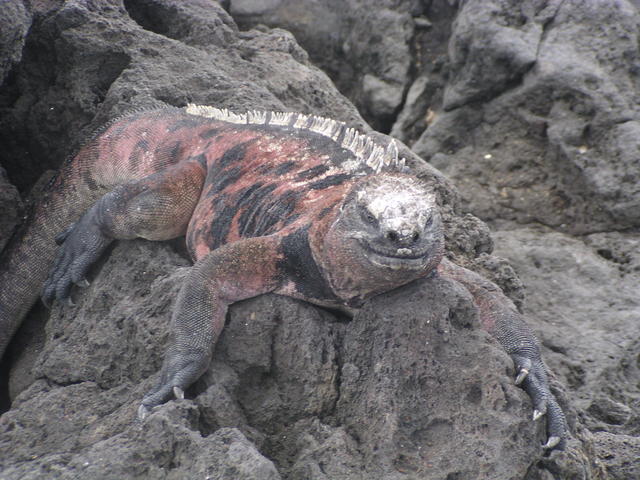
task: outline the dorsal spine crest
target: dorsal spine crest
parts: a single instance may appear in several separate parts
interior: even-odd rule
[[[273,112],[252,110],[242,114],[209,106],[190,104],[185,109],[187,114],[201,116],[231,123],[249,125],[264,125],[281,126],[310,131],[329,138],[336,142],[340,147],[353,153],[358,161],[358,165],[366,165],[377,173],[383,170],[402,171],[405,166],[405,158],[398,158],[398,148],[394,139],[385,147],[378,144],[370,137],[352,128],[347,127],[345,123],[328,118],[292,112]]]

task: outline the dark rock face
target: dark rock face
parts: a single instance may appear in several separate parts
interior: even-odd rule
[[[355,0],[351,1],[329,0],[320,2],[289,0],[258,1],[248,0],[230,0],[229,11],[243,29],[261,24],[284,28],[292,32],[309,54],[313,62],[329,74],[340,91],[350,98],[375,129],[388,132],[395,116],[401,106],[409,77],[411,62],[411,46],[410,41],[414,34],[412,11],[416,8],[411,1],[377,1],[373,9],[367,0]]]
[[[187,393],[188,400],[168,402],[141,424],[134,419],[137,405],[160,367],[174,300],[189,264],[179,243],[120,242],[94,271],[91,286],[73,293],[77,306],[36,307],[20,330],[3,365],[11,406],[0,419],[0,478],[312,479],[464,479],[637,478],[640,458],[638,288],[640,271],[638,129],[638,9],[629,2],[525,1],[382,1],[291,1],[135,0],[71,1],[7,2],[0,13],[0,144],[0,161],[10,181],[0,178],[0,242],[23,216],[16,187],[25,195],[45,170],[58,166],[87,132],[125,111],[166,103],[179,106],[192,102],[236,109],[296,110],[336,118],[369,131],[359,112],[313,64],[321,66],[375,128],[391,132],[453,178],[459,189],[401,144],[401,153],[441,194],[450,256],[496,281],[526,314],[539,337],[573,433],[567,451],[543,456],[544,425],[531,422],[529,397],[513,384],[513,364],[492,339],[479,330],[468,294],[456,284],[434,277],[374,299],[353,319],[273,294],[234,304],[209,371]],[[486,225],[471,214],[460,214],[459,205],[502,229],[492,238]],[[543,222],[548,228],[514,223]]]
[[[0,33],[0,83],[4,82],[7,76],[14,65],[19,62],[21,58],[26,36],[31,23],[31,19],[28,11],[24,4],[21,0],[8,0],[4,2],[0,11],[0,24],[4,27]]]

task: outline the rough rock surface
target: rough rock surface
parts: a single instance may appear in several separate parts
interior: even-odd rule
[[[135,420],[137,403],[161,364],[171,311],[187,262],[167,245],[142,241],[120,242],[101,266],[90,287],[76,293],[76,307],[54,306],[45,328],[46,343],[32,368],[33,382],[15,398],[12,409],[2,417],[1,462],[5,478],[156,478],[177,478],[208,473],[214,478],[282,478],[309,479],[353,478],[354,474],[375,478],[404,478],[408,475],[439,479],[442,472],[463,476],[478,470],[495,479],[523,477],[541,453],[538,446],[545,434],[542,424],[531,423],[529,397],[513,384],[511,362],[497,344],[475,326],[476,319],[469,295],[459,285],[435,278],[377,298],[350,322],[304,303],[271,294],[240,303],[233,308],[209,372],[188,393],[196,399],[174,402],[158,409],[142,425]],[[476,453],[462,462],[452,461],[448,453],[460,445]],[[28,376],[20,363],[12,376]],[[505,450],[514,454],[508,463],[503,458]],[[62,426],[50,416],[64,418]]]
[[[506,258],[526,281],[525,289],[526,301],[524,308],[544,348],[546,361],[563,383],[571,388],[574,404],[584,412],[587,426],[594,431],[603,430],[636,435],[640,434],[640,393],[638,389],[640,374],[637,356],[640,337],[640,304],[638,297],[639,272],[624,272],[616,261],[605,258],[581,241],[564,234],[543,229],[528,228],[494,233],[495,253]]]
[[[628,2],[536,1],[521,2],[473,0],[465,3],[456,17],[449,45],[450,71],[441,111],[413,146],[414,150],[454,179],[462,193],[466,208],[484,220],[515,220],[519,222],[538,222],[564,231],[583,234],[610,229],[637,228],[640,224],[640,199],[638,151],[640,144],[640,54],[638,46],[640,19],[637,8]]]
[[[0,84],[4,81],[14,65],[19,62],[21,58],[26,36],[31,23],[31,19],[27,8],[22,0],[5,0],[0,11],[0,23],[3,27],[0,33]]]
[[[1,394],[13,401],[0,420],[0,479],[62,478],[383,479],[630,479],[640,475],[639,302],[637,288],[640,269],[637,142],[638,64],[638,9],[631,4],[568,1],[450,0],[381,2],[376,10],[363,1],[222,1],[243,28],[259,22],[292,30],[309,55],[287,30],[263,28],[240,32],[231,16],[214,0],[71,0],[64,2],[17,2],[0,14],[0,32],[15,36],[0,56],[6,79],[0,90],[0,163],[24,195],[44,170],[57,166],[87,131],[129,109],[163,102],[179,106],[194,102],[238,109],[294,110],[334,117],[369,131],[358,111],[311,62],[321,65],[371,124],[398,137],[455,179],[459,190],[401,146],[413,166],[438,189],[444,204],[449,256],[492,277],[524,310],[541,339],[546,360],[556,374],[553,387],[567,413],[574,436],[566,452],[542,456],[543,426],[530,422],[530,400],[513,383],[513,364],[492,339],[477,329],[468,296],[454,284],[432,278],[373,300],[353,319],[273,294],[234,305],[209,372],[186,393],[189,400],[169,402],[141,424],[134,420],[137,405],[160,366],[173,300],[189,264],[179,243],[120,242],[94,271],[91,287],[75,292],[76,307],[34,308],[1,367],[12,371]],[[502,229],[492,239],[484,222],[455,211],[461,197],[465,208]],[[553,228],[514,226],[513,221],[543,223]],[[22,49],[20,37],[32,24]]]

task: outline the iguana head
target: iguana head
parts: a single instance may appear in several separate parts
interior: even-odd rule
[[[341,222],[345,237],[353,238],[361,248],[363,257],[374,265],[395,270],[411,270],[422,269],[434,254],[441,253],[443,240],[442,225],[436,202],[435,194],[429,192],[416,178],[406,175],[377,174],[369,177],[355,186],[342,207]]]
[[[336,218],[326,235],[324,249],[331,265],[331,272],[341,271],[338,277],[332,275],[334,282],[345,281],[345,288],[357,295],[366,293],[355,291],[371,288],[371,291],[388,289],[392,286],[398,286],[424,275],[435,268],[442,258],[444,241],[442,223],[436,202],[435,194],[431,192],[416,178],[405,174],[385,172],[365,177],[355,183],[346,197]]]

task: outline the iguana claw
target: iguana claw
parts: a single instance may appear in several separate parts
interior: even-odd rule
[[[149,415],[150,411],[144,404],[140,404],[140,405],[137,411],[137,416],[140,421],[142,421]]]
[[[209,363],[210,355],[210,351],[198,351],[194,350],[188,354],[181,352],[176,352],[172,355],[168,355],[162,368],[160,377],[154,387],[143,397],[142,407],[149,410],[154,407],[162,404],[171,399],[172,395],[178,399],[184,399],[184,389],[193,383],[206,369]]]
[[[524,380],[529,373],[529,370],[525,368],[522,368],[518,374],[515,380],[515,384],[518,385],[520,385]]]
[[[561,442],[562,438],[558,436],[552,436],[550,437],[549,437],[547,442],[542,446],[542,448],[547,449],[551,449],[555,447]]]
[[[178,399],[183,399],[185,398],[184,391],[180,387],[174,386],[173,388],[173,392],[177,400]]]
[[[531,359],[523,356],[517,356],[514,360],[516,367],[517,375],[515,381],[515,385],[520,385],[525,379],[529,374],[533,366]]]
[[[150,415],[152,408],[148,407],[141,403],[137,411],[137,416],[138,420],[142,421]],[[184,390],[177,386],[173,386],[173,393],[177,399],[183,399],[185,398],[184,394]]]
[[[535,409],[533,413],[533,421],[535,421],[542,417],[545,413],[545,412]]]

